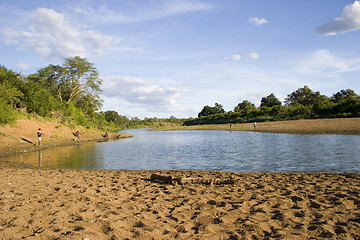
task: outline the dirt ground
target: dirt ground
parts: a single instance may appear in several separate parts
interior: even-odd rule
[[[313,173],[241,173],[186,171],[108,171],[95,170],[91,171],[28,168],[0,162],[0,239],[79,239],[83,240],[114,239],[271,239],[360,239],[360,174]],[[175,182],[167,183],[151,179],[153,173],[161,176],[181,178],[181,184]]]

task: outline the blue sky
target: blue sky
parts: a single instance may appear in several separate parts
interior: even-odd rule
[[[119,114],[131,117],[195,117],[205,105],[223,104],[225,111],[233,110],[236,105],[244,100],[248,100],[258,105],[263,97],[273,93],[282,101],[290,93],[305,85],[325,95],[330,96],[340,90],[350,88],[360,95],[360,1],[310,0],[303,1],[283,0],[138,0],[82,0],[78,1],[2,0],[0,4],[0,64],[8,68],[27,75],[51,64],[62,64],[65,57],[82,56],[94,64],[103,80],[102,90],[103,110],[116,110]]]

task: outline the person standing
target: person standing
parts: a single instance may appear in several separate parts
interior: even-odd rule
[[[40,146],[42,139],[42,135],[45,135],[41,132],[41,128],[39,128],[37,132],[38,140],[38,146]]]
[[[255,121],[254,123],[254,129],[256,129],[256,127],[257,123]]]
[[[76,131],[75,135],[79,140],[80,136],[80,133],[78,129],[77,132]]]

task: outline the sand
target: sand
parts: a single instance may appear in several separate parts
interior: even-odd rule
[[[6,163],[0,163],[0,239],[170,239],[360,239],[360,174],[312,173],[238,173],[187,171],[100,171],[41,169]],[[205,184],[200,181],[169,184],[150,180],[153,173],[165,176],[214,180],[209,184]],[[215,179],[233,179],[234,184],[228,184],[215,181]]]
[[[232,131],[251,131],[273,133],[303,134],[353,134],[360,135],[360,118],[333,118],[331,119],[308,119],[285,121],[263,122],[258,122],[255,130],[253,123],[232,124]],[[153,129],[154,131],[175,130],[223,130],[230,131],[230,124],[213,124],[211,125],[205,125],[183,126],[167,126],[155,129]]]

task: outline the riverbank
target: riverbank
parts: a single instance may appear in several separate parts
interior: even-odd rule
[[[296,120],[288,121],[266,122],[258,122],[256,125],[256,129],[254,129],[254,123],[232,124],[231,129],[233,131],[253,131],[273,133],[307,134],[360,134],[360,118],[336,118],[332,119],[316,119]],[[215,124],[213,125],[202,125],[186,126],[168,127],[153,129],[156,130],[164,131],[179,130],[223,130],[230,131],[230,124]]]
[[[109,138],[107,139],[103,138],[104,132],[92,129],[87,129],[83,127],[72,127],[56,122],[43,122],[32,119],[19,119],[13,125],[0,126],[0,157],[44,149],[61,146],[71,145],[74,144],[74,138],[76,142],[101,141],[109,141],[121,138],[133,137],[132,135],[124,133],[122,134],[112,133],[108,132]],[[40,127],[43,134],[42,141],[40,147],[38,144],[37,131]],[[76,131],[80,131],[80,138],[78,138],[73,135]]]
[[[268,238],[285,239],[360,239],[360,174],[312,173],[237,173],[190,171],[94,171],[27,168],[19,165],[0,162],[0,173],[2,177],[0,184],[0,239],[7,239],[187,239],[264,239]],[[170,184],[151,180],[151,174],[196,180]],[[229,178],[233,181],[223,181]]]

